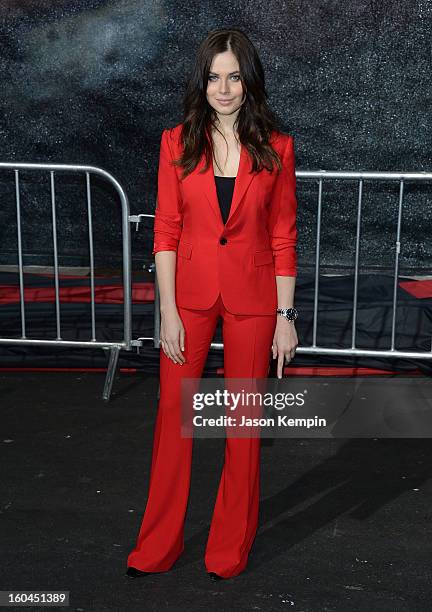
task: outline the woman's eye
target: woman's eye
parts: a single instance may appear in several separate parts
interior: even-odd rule
[[[215,75],[210,75],[208,78],[208,80],[212,81],[217,79],[219,77],[213,76]],[[238,75],[232,75],[234,76],[230,77],[236,81],[240,80],[240,76]]]

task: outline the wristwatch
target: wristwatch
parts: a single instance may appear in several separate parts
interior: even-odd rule
[[[277,312],[280,316],[282,316],[288,320],[294,322],[298,317],[298,312],[296,308],[279,308],[278,307]]]

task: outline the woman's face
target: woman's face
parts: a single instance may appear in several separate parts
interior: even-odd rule
[[[243,87],[240,78],[239,65],[236,56],[230,51],[225,51],[214,56],[210,69],[206,95],[209,104],[221,115],[230,115],[239,109],[243,101]]]

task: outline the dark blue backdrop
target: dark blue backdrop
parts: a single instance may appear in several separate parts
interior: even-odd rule
[[[152,212],[155,205],[157,164],[161,130],[181,121],[181,99],[186,75],[199,42],[212,28],[234,26],[246,31],[258,49],[266,71],[269,102],[281,119],[284,130],[294,135],[298,169],[385,170],[431,170],[431,3],[419,0],[321,1],[256,1],[196,2],[115,0],[47,1],[40,3],[27,1],[1,2],[0,75],[2,85],[0,125],[1,133],[1,161],[81,163],[98,165],[113,173],[128,191],[132,212]],[[365,185],[365,220],[361,264],[364,269],[393,266],[398,187]],[[352,265],[357,196],[355,185],[324,190],[323,242],[322,261],[327,269],[343,269]],[[431,269],[432,202],[430,189],[407,186],[402,228],[401,272],[424,272]],[[25,263],[50,262],[51,235],[48,175],[42,179],[25,172],[22,176],[22,197]],[[58,185],[60,238],[63,242],[60,264],[86,264],[85,184],[63,176]],[[112,260],[119,246],[119,221],[113,193],[98,183],[95,187],[97,264]],[[0,171],[0,264],[16,262],[16,248],[13,173]],[[315,244],[315,186],[299,182],[299,264],[304,267],[313,263]],[[135,261],[151,259],[151,229],[132,235]]]

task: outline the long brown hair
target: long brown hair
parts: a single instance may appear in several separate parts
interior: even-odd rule
[[[237,29],[218,29],[210,32],[200,45],[186,85],[186,89],[183,101],[184,114],[181,136],[183,151],[181,158],[174,161],[175,165],[183,166],[183,179],[195,169],[203,153],[205,154],[206,164],[203,171],[207,170],[213,155],[213,144],[211,136],[211,127],[217,128],[215,121],[216,112],[207,101],[206,94],[210,69],[213,58],[216,54],[230,50],[237,58],[240,70],[240,78],[246,97],[240,109],[235,123],[240,141],[247,149],[252,159],[252,172],[260,172],[264,167],[272,173],[274,162],[280,171],[281,167],[280,157],[269,142],[273,130],[279,130],[279,121],[267,105],[264,71],[256,49],[245,33]]]

